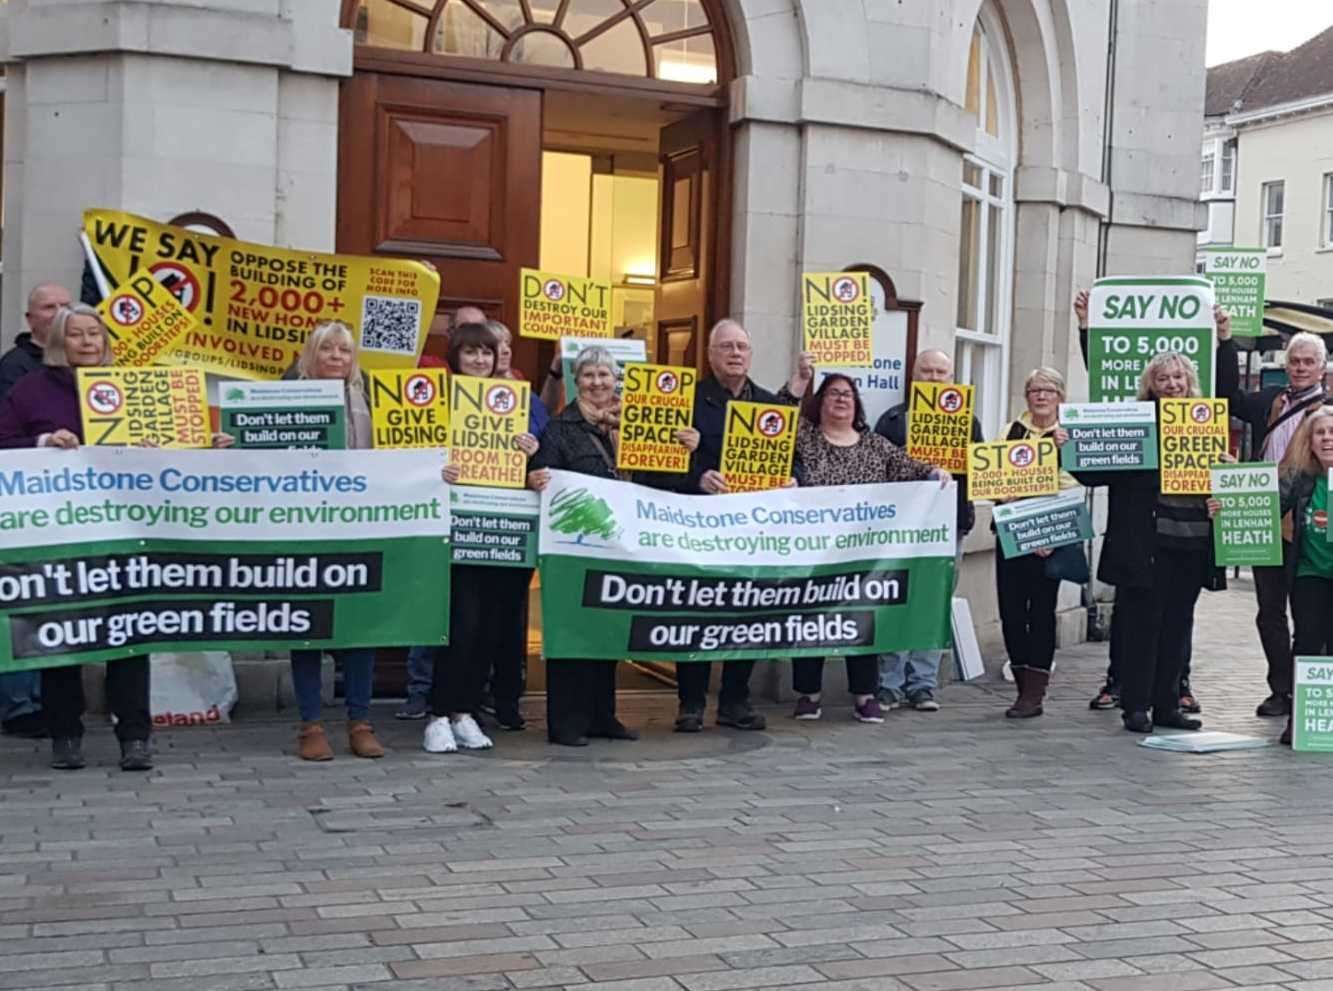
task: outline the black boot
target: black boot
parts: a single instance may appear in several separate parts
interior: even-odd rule
[[[1145,734],[1153,733],[1153,721],[1145,710],[1125,711],[1122,716],[1124,727],[1127,731]]]
[[[153,763],[149,743],[145,740],[130,740],[121,742],[121,752],[120,767],[122,771],[147,771],[152,769]]]
[[[749,701],[737,703],[720,704],[717,715],[717,725],[750,731],[763,731],[766,727],[766,720],[763,714],[757,712]]]
[[[1201,720],[1191,718],[1178,709],[1163,711],[1154,710],[1153,721],[1157,727],[1194,731],[1201,729],[1203,724]]]
[[[1006,718],[1023,719],[1037,717],[1043,714],[1043,704],[1050,676],[1050,672],[1037,669],[1029,668],[1023,670],[1020,695],[1014,704],[1005,712]]]
[[[81,739],[77,737],[64,737],[62,738],[53,738],[51,768],[62,770],[77,770],[85,767],[85,760],[82,753],[81,744]]]
[[[682,705],[674,725],[674,731],[680,733],[697,733],[703,731],[704,711],[702,707],[691,705]]]

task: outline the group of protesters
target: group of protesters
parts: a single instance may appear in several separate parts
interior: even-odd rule
[[[558,356],[515,444],[528,458],[527,487],[541,492],[557,469],[705,496],[729,491],[721,466],[726,409],[732,401],[779,403],[801,409],[791,485],[812,486],[931,480],[957,483],[956,562],[977,517],[965,480],[906,454],[909,412],[902,402],[870,425],[855,377],[832,371],[817,382],[810,354],[800,353],[788,381],[772,392],[750,378],[754,342],[741,323],[726,318],[713,327],[706,342],[709,373],[697,385],[691,424],[673,435],[691,457],[685,475],[617,470],[619,408],[617,359],[605,347],[587,346],[572,363],[573,400],[561,406],[564,366]],[[1060,487],[1106,486],[1110,499],[1098,577],[1115,588],[1109,675],[1092,708],[1121,707],[1126,730],[1199,729],[1188,677],[1195,601],[1213,581],[1210,519],[1218,505],[1205,497],[1163,495],[1155,471],[1061,473]],[[1268,663],[1269,696],[1257,709],[1261,716],[1291,715],[1292,641],[1287,624],[1287,602],[1295,613],[1297,653],[1325,653],[1333,637],[1333,553],[1326,539],[1327,467],[1333,464],[1333,408],[1324,406],[1325,344],[1312,334],[1297,335],[1288,346],[1289,387],[1242,392],[1228,317],[1218,310],[1217,392],[1253,430],[1255,458],[1283,462],[1282,508],[1293,511],[1285,566],[1255,569],[1260,638]],[[494,742],[481,725],[484,705],[502,730],[522,730],[529,569],[453,564],[449,646],[410,650],[406,699],[396,716],[424,720],[423,748],[431,754],[490,748]],[[33,288],[25,315],[29,329],[0,361],[0,447],[76,448],[83,442],[74,368],[113,364],[110,336],[97,311],[54,284]],[[1081,545],[1007,558],[996,552],[996,588],[1003,638],[1017,693],[1004,715],[1019,720],[1042,715],[1055,652],[1057,602],[1061,584],[1087,565]],[[51,737],[53,768],[82,768],[84,694],[80,668],[76,665],[0,676],[0,718],[7,734]],[[547,732],[550,743],[580,748],[594,738],[633,740],[638,735],[616,716],[617,662],[557,658],[546,663]],[[942,650],[846,656],[846,677],[855,721],[881,724],[890,708],[936,712]],[[344,382],[348,447],[371,447],[370,414],[354,332],[343,323],[330,322],[313,329],[290,376]],[[107,664],[107,696],[126,771],[151,768],[148,657],[140,656]],[[453,314],[445,363],[454,375],[513,378],[511,331],[471,306]],[[375,759],[386,753],[370,722],[375,650],[336,647],[328,651],[342,668],[348,752]],[[301,721],[296,752],[305,761],[328,761],[335,755],[321,718],[321,649],[291,651],[292,685]],[[1025,377],[1023,409],[997,439],[1067,439],[1058,419],[1067,384],[1058,370],[1040,366]],[[767,728],[751,697],[752,660],[733,660],[721,668],[716,725],[749,732]],[[1201,389],[1192,361],[1172,350],[1155,356],[1141,375],[1139,399],[1198,396]],[[693,661],[677,664],[678,733],[702,731],[713,664]],[[799,657],[792,663],[795,720],[821,719],[824,661]],[[917,381],[952,382],[951,356],[928,349],[915,356],[911,373]],[[1074,310],[1086,329],[1086,294],[1080,294]],[[445,463],[442,481],[456,482],[458,470]],[[229,447],[230,437],[215,434],[214,446]],[[972,440],[984,439],[973,417]]]

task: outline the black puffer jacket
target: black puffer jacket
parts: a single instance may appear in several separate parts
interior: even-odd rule
[[[908,415],[908,404],[904,402],[890,408],[882,414],[874,428],[876,432],[897,446],[905,449],[907,445]],[[975,525],[975,511],[973,503],[967,499],[967,475],[963,473],[953,473],[957,486],[957,528],[960,536],[968,535]],[[974,415],[972,421],[971,442],[980,443],[985,439],[979,421]]]
[[[609,437],[584,418],[577,402],[572,402],[551,419],[539,442],[539,450],[529,459],[529,471],[543,468],[563,470],[610,479],[618,477],[614,468],[615,452]]]

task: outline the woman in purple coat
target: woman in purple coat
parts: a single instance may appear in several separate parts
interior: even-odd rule
[[[73,450],[83,442],[75,369],[79,367],[106,366],[114,362],[106,327],[93,307],[76,304],[57,311],[43,355],[43,366],[26,374],[0,402],[0,448],[46,447]],[[149,660],[144,654],[106,664],[107,704],[117,720],[115,731],[121,746],[120,768],[126,771],[151,770],[149,684]],[[74,771],[85,766],[81,745],[85,704],[81,665],[66,665],[41,669],[41,696],[52,739],[52,768]]]

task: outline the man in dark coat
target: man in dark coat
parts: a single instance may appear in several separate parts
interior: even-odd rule
[[[938,711],[938,670],[944,651],[891,652],[880,656],[880,700],[883,706],[903,706],[926,712]],[[944,383],[953,382],[954,368],[952,358],[941,350],[931,349],[919,353],[913,364],[913,381]],[[907,444],[908,405],[905,401],[887,410],[876,423],[875,430],[895,445],[905,448]],[[957,485],[957,562],[961,565],[961,543],[974,526],[976,511],[967,497],[967,479],[965,474],[954,474]],[[973,415],[971,437],[973,443],[984,441],[979,420]]]
[[[71,305],[71,293],[61,286],[45,282],[33,288],[29,295],[25,319],[29,329],[18,335],[12,348],[0,358],[0,400],[4,397],[23,376],[42,365],[42,354],[53,319],[60,307]],[[45,736],[45,723],[40,711],[40,680],[37,671],[0,674],[0,726],[6,734],[27,737]]]
[[[681,491],[715,494],[726,492],[726,484],[720,470],[727,406],[732,400],[792,405],[798,403],[814,377],[811,356],[805,352],[798,356],[797,366],[787,385],[775,394],[757,385],[749,377],[752,354],[750,335],[740,323],[726,318],[713,327],[708,339],[708,356],[712,374],[701,380],[696,387],[692,424],[701,436]],[[767,724],[762,714],[755,711],[750,701],[749,681],[755,664],[749,660],[734,660],[723,663],[717,718],[717,724],[745,730],[763,730]],[[680,708],[675,728],[678,733],[701,731],[712,666],[711,662],[679,662],[676,667]]]

